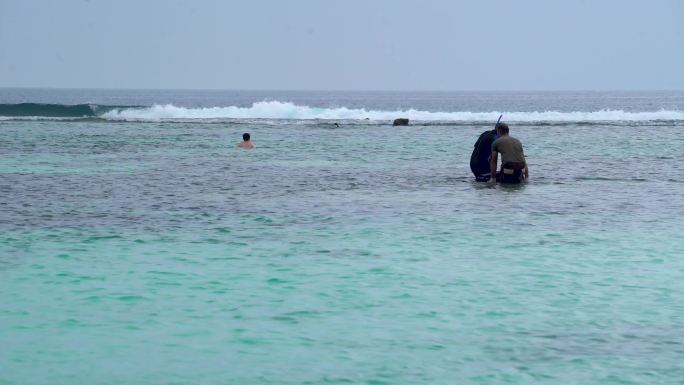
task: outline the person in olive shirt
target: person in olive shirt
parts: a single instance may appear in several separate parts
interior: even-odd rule
[[[496,179],[491,179],[503,183],[519,183],[529,178],[529,172],[521,142],[516,138],[509,136],[509,128],[507,124],[503,123],[499,123],[496,128],[498,138],[492,143],[491,149],[492,151],[490,165],[490,171],[492,176],[496,175]],[[499,174],[496,173],[499,153],[502,159],[501,170]]]

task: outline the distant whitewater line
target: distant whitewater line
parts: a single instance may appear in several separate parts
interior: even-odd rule
[[[500,113],[504,113],[504,120],[508,122],[613,122],[684,121],[684,111],[663,110],[648,112],[628,112],[620,110],[581,111],[569,112],[550,111],[536,112],[510,112],[502,111],[480,112],[461,111],[449,112],[434,112],[411,109],[390,111],[357,109],[343,107],[333,108],[313,107],[278,101],[264,101],[254,103],[248,107],[237,106],[192,108],[171,105],[135,106],[70,105],[24,103],[20,104],[0,104],[0,121],[16,118],[32,119],[51,118],[90,118],[123,121],[151,121],[245,119],[304,120],[355,120],[388,121],[401,117],[414,121],[433,122],[490,122],[496,119]]]
[[[488,121],[495,120],[501,112],[497,111],[487,112],[471,112],[467,111],[447,112],[434,112],[411,109],[400,111],[389,111],[358,109],[352,109],[344,107],[334,108],[321,108],[297,105],[289,102],[265,101],[255,103],[250,107],[239,107],[235,106],[202,108],[188,108],[171,105],[156,105],[146,108],[115,109],[102,115],[104,119],[125,120],[201,119],[259,119],[287,119],[302,120],[313,119],[336,120],[360,120],[364,119],[386,121],[401,117],[419,121]],[[627,121],[678,120],[684,120],[684,111],[627,112],[619,110],[603,110],[591,112],[560,112],[556,111],[534,112],[503,112],[506,121],[513,122],[542,121]]]

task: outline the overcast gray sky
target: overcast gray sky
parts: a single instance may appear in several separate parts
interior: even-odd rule
[[[609,0],[481,0],[475,1],[419,0],[246,0],[242,1],[176,0],[0,0],[0,87],[248,89],[421,90],[569,90],[684,89],[684,2],[676,0],[627,1]]]

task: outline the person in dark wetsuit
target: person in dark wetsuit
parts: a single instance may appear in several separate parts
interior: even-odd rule
[[[478,182],[487,182],[490,178],[490,168],[491,146],[497,136],[496,130],[489,130],[482,133],[474,145],[474,149],[470,159],[470,167]]]
[[[491,150],[490,173],[496,176],[496,181],[503,183],[519,183],[529,178],[529,172],[521,142],[516,138],[509,136],[509,129],[508,125],[504,123],[499,123],[496,128],[498,138],[492,143]],[[500,153],[502,158],[501,171],[497,174],[498,155]]]

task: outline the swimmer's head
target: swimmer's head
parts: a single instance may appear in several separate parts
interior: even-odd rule
[[[244,133],[242,136],[243,140],[245,141],[249,141],[250,139],[250,134],[248,133]]]

